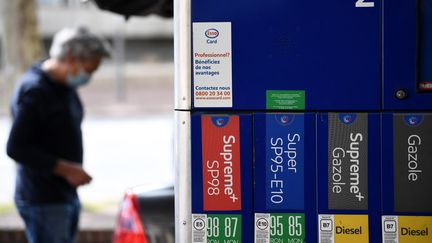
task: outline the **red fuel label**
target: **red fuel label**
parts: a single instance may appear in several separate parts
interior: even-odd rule
[[[240,149],[240,125],[239,116],[202,116],[202,149],[204,204],[204,210],[209,211],[232,211],[241,210],[241,194]]]

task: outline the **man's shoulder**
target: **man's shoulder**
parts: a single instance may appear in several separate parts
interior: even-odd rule
[[[31,94],[38,93],[42,93],[46,92],[47,86],[46,87],[47,78],[40,69],[39,67],[35,66],[33,66],[19,79],[17,88],[20,92],[22,94],[33,93]]]
[[[49,90],[46,85],[46,77],[42,73],[37,71],[33,66],[19,79],[16,88],[14,96],[12,100],[12,105],[15,104],[31,102],[39,102],[44,100],[49,94]]]

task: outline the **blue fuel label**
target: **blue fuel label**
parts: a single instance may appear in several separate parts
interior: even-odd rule
[[[266,204],[268,209],[296,209],[300,210],[304,209],[304,116],[291,114],[274,114],[266,116],[266,183]]]
[[[255,185],[254,189],[255,229],[255,242],[265,243],[276,242],[316,242],[317,233],[316,192],[316,158],[315,154],[316,148],[316,133],[315,114],[311,113],[260,113],[254,115],[254,159]]]

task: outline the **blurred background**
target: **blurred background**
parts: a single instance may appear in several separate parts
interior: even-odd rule
[[[1,15],[0,34],[0,165],[0,229],[22,229],[23,225],[14,208],[13,199],[15,172],[15,164],[5,155],[5,147],[11,123],[9,111],[9,101],[17,78],[35,61],[45,59],[54,33],[65,27],[86,26],[93,32],[106,38],[112,46],[112,58],[104,62],[93,78],[91,84],[79,90],[86,112],[83,128],[85,151],[85,167],[92,175],[95,181],[79,190],[84,209],[81,222],[81,228],[90,229],[113,229],[118,204],[127,188],[137,185],[154,184],[173,184],[172,143],[173,123],[172,119],[173,101],[173,28],[172,19],[150,15],[146,17],[131,17],[127,20],[122,16],[100,10],[94,3],[75,0],[15,0],[13,1],[1,1],[0,6]]]

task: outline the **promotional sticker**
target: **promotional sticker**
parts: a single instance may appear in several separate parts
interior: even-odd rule
[[[231,38],[231,22],[212,22],[208,23],[193,23],[193,83],[194,107],[232,107],[233,103],[232,76],[232,61]]]
[[[305,110],[305,90],[267,90],[266,93],[266,109],[285,110]]]

